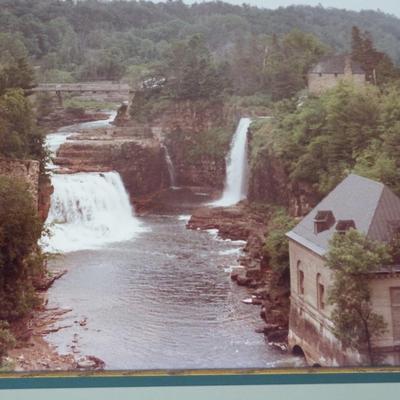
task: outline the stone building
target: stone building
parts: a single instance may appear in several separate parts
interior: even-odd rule
[[[327,303],[327,297],[333,277],[331,271],[325,264],[325,256],[329,248],[329,242],[335,232],[343,233],[352,227],[363,233],[370,239],[388,243],[400,229],[400,199],[386,185],[352,174],[345,179],[330,193],[296,226],[287,235],[289,239],[291,303],[289,326],[289,347],[294,351],[302,351],[310,365],[332,366],[361,365],[366,361],[358,352],[343,349],[340,343],[333,334],[333,324],[330,318],[333,307]],[[387,324],[387,332],[373,343],[374,348],[382,355],[384,364],[400,365],[400,267],[382,267],[377,273],[370,273],[369,281],[373,311],[382,316]]]
[[[308,89],[311,94],[320,95],[325,91],[334,87],[341,80],[350,80],[359,85],[365,85],[366,80],[366,76],[365,72],[359,64],[351,60],[351,55],[336,55],[334,56],[328,56],[321,59],[318,64],[311,69],[308,74]]]

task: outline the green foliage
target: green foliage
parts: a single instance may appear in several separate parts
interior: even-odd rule
[[[22,89],[8,89],[4,94],[0,96],[0,156],[15,158],[31,158],[39,160],[43,163],[45,156],[43,146],[43,135],[36,126],[35,117],[29,100],[26,98]]]
[[[63,105],[66,109],[79,109],[84,111],[115,110],[119,107],[118,103],[109,102],[105,101],[101,101],[86,99],[81,99],[76,97],[72,97],[64,100]]]
[[[396,180],[399,172],[397,161],[399,147],[394,144],[397,139],[398,89],[392,89],[382,92],[371,86],[362,88],[343,82],[320,97],[306,99],[301,105],[295,106],[289,102],[278,104],[275,112],[276,118],[265,123],[273,126],[264,137],[269,151],[282,162],[292,184],[303,182],[312,185],[317,193],[324,195],[340,182],[350,171],[354,170],[359,173],[379,179],[397,191],[400,189]]]
[[[163,92],[168,97],[174,100],[183,100],[216,99],[221,96],[227,85],[223,73],[223,67],[216,64],[213,60],[210,52],[207,48],[201,36],[194,36],[188,40],[174,43],[166,53],[165,60],[160,67],[161,75],[166,78],[166,84]]]
[[[400,77],[400,69],[395,66],[389,56],[382,52],[377,50],[374,46],[372,38],[369,32],[361,32],[358,27],[353,26],[352,31],[352,59],[355,61],[360,63],[366,73],[366,77],[368,81],[379,85],[382,85],[390,81]]]
[[[32,255],[37,250],[37,242],[41,235],[42,226],[35,206],[26,184],[14,178],[0,177],[0,320],[13,320],[27,314],[33,306],[37,305],[37,299],[32,284],[34,277],[41,268],[42,262]]]
[[[53,96],[49,93],[44,92],[46,93],[40,93],[36,94],[36,98],[35,102],[36,108],[36,114],[38,118],[42,118],[47,116],[53,111],[54,107],[53,100]]]
[[[175,149],[179,149],[180,156],[179,158],[187,165],[194,165],[203,159],[205,159],[209,161],[214,160],[217,162],[223,159],[229,148],[232,133],[229,129],[223,128],[215,128],[203,132],[190,135],[179,130],[172,132],[167,138],[171,148]]]
[[[354,229],[350,229],[345,235],[335,234],[330,244],[330,249],[327,255],[327,266],[333,271],[334,277],[328,300],[334,307],[331,317],[334,324],[334,334],[346,347],[367,353],[371,366],[379,361],[379,357],[373,349],[373,340],[385,333],[387,325],[382,316],[373,312],[372,308],[368,274],[391,262],[388,246],[368,239],[361,233]]]
[[[273,100],[278,100],[294,96],[300,90],[306,87],[307,81],[306,82],[307,73],[312,64],[316,63],[329,50],[315,36],[295,30],[287,34],[281,39],[274,35],[271,41],[267,46],[265,52],[264,70],[265,78],[265,83],[271,94]]]
[[[76,79],[119,79],[126,73],[128,78],[130,66],[146,65],[159,61],[169,45],[177,39],[185,41],[197,34],[203,35],[207,47],[219,61],[226,60],[229,64],[229,76],[233,81],[235,93],[247,95],[261,91],[264,82],[263,67],[266,46],[274,33],[284,35],[297,28],[304,32],[308,32],[338,52],[348,51],[351,26],[355,24],[363,30],[368,29],[376,43],[376,48],[389,54],[396,63],[400,60],[399,34],[400,30],[397,18],[378,12],[371,11],[358,13],[348,11],[305,6],[281,8],[277,10],[260,9],[246,6],[236,6],[220,2],[202,2],[189,6],[178,0],[165,2],[137,1],[106,1],[12,0],[2,0],[0,12],[0,34],[7,35],[24,47],[28,53],[42,69],[40,77],[47,76],[47,71],[65,71]],[[293,75],[293,65],[285,65],[281,74],[291,79],[286,91],[299,84],[297,72]],[[299,42],[288,43],[290,49],[295,49]],[[0,54],[3,54],[2,41],[0,37]]]
[[[9,324],[5,321],[1,321],[0,319],[0,366],[2,366],[2,358],[7,354],[8,350],[12,349],[15,346],[16,342],[14,337],[10,331],[9,330]]]
[[[224,66],[216,64],[200,36],[194,36],[188,40],[176,42],[169,46],[162,61],[154,67],[147,77],[143,81],[141,89],[136,92],[130,110],[131,116],[135,119],[142,122],[150,120],[155,117],[171,103],[184,101],[214,103],[220,99],[228,85],[223,73]]]
[[[283,208],[276,208],[273,213],[268,225],[268,231],[265,242],[264,248],[269,258],[269,266],[276,272],[278,272],[282,275],[289,271],[289,263],[288,240],[286,237],[286,233],[294,227],[296,223],[295,219],[289,215],[287,211]]]

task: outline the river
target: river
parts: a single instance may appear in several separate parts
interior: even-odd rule
[[[254,331],[262,324],[259,307],[245,304],[241,301],[249,296],[247,289],[239,287],[230,280],[230,266],[235,265],[244,243],[219,239],[214,231],[191,231],[185,227],[192,208],[210,200],[201,193],[196,194],[184,189],[171,191],[172,203],[176,204],[167,214],[156,214],[140,217],[134,216],[135,233],[112,241],[100,241],[97,246],[65,247],[62,255],[50,260],[49,270],[67,269],[68,273],[56,282],[48,291],[48,308],[72,309],[58,324],[66,327],[45,337],[61,354],[94,355],[104,360],[107,369],[120,370],[234,368],[272,368],[293,366],[300,362],[296,357],[281,352],[268,346],[263,335]],[[92,208],[102,204],[102,218],[109,222],[113,217],[103,218],[108,209],[106,201],[81,202],[68,197],[68,207],[74,209],[74,221],[61,221],[59,228],[73,235],[78,224],[86,224],[75,219],[85,210],[94,215]],[[97,192],[85,186],[93,177],[82,173],[82,188],[72,190],[75,196],[86,191],[86,196],[104,196],[107,190]],[[67,133],[58,132],[49,137],[54,143]],[[69,212],[59,207],[49,213],[59,216]],[[114,226],[95,226],[96,235],[102,229],[114,229]],[[51,203],[55,208],[56,192]],[[63,132],[73,132],[78,126]],[[76,203],[80,207],[77,214]],[[94,228],[91,220],[89,228]]]

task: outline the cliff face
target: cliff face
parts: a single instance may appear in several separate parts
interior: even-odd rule
[[[62,167],[61,172],[67,173],[84,172],[104,172],[114,170],[120,173],[125,186],[132,198],[157,191],[168,184],[168,175],[163,152],[158,140],[150,137],[146,137],[146,132],[140,132],[141,136],[134,128],[104,128],[82,133],[73,136],[64,144],[60,148],[54,163]]]
[[[291,181],[280,159],[276,156],[272,154],[270,150],[265,150],[261,158],[252,162],[249,181],[249,193],[248,197],[250,201],[280,205],[288,207],[290,215],[294,217],[300,217],[305,215],[317,204],[320,199],[319,195],[310,184],[303,182],[294,185]]]
[[[229,148],[230,137],[238,120],[234,110],[225,106],[222,101],[202,101],[172,101],[165,105],[146,122],[147,126],[160,141],[166,144],[175,169],[177,184],[183,186],[203,186],[222,189],[225,178],[225,156]],[[129,117],[129,107],[121,107],[117,119],[119,126],[133,126],[137,123],[133,117]]]
[[[213,104],[208,103],[187,101],[172,103],[168,109],[164,111],[158,120],[154,121],[162,135],[166,138],[166,142],[175,166],[178,185],[197,186],[205,186],[217,188],[222,188],[225,178],[225,153],[227,149],[222,146],[218,149],[218,134],[232,129],[227,120],[227,115],[222,102],[217,102]],[[216,132],[215,137],[212,137],[211,132]],[[208,143],[214,139],[216,143]]]

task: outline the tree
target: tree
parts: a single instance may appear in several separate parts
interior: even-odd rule
[[[167,83],[166,87],[168,96],[174,99],[181,100],[214,99],[219,98],[223,92],[226,81],[223,76],[224,66],[218,66],[213,60],[209,51],[206,46],[202,37],[197,34],[188,40],[174,43],[170,48],[166,55],[164,63],[161,66],[162,73],[167,78]]]
[[[306,79],[307,73],[311,65],[320,59],[328,50],[315,36],[296,30],[294,30],[279,39],[276,35],[273,36],[270,44],[267,48],[264,66],[264,70],[267,88],[271,91],[272,99],[277,100],[294,96],[300,90],[306,87]]]
[[[267,253],[269,260],[269,265],[275,272],[279,272],[282,277],[289,272],[289,263],[288,240],[286,237],[286,233],[295,226],[296,222],[295,219],[288,215],[287,211],[282,208],[277,208],[274,212],[272,217],[268,225],[268,231],[264,245],[264,249]]]
[[[379,356],[373,347],[373,340],[385,333],[387,325],[382,316],[373,312],[369,283],[369,274],[390,263],[391,259],[388,246],[384,244],[370,240],[363,234],[353,228],[344,234],[335,234],[331,241],[329,251],[326,258],[328,267],[333,271],[333,284],[328,295],[328,302],[335,306],[331,316],[334,326],[334,333],[344,346],[358,351],[367,353],[371,366],[379,362]]]
[[[14,178],[6,177],[0,177],[0,320],[13,320],[27,314],[36,303],[36,295],[33,289],[34,272],[37,268],[36,263],[37,259],[32,255],[37,248],[37,243],[41,235],[42,225],[32,198],[29,193],[26,183]]]
[[[360,64],[366,73],[366,80],[375,84],[381,85],[400,76],[400,71],[393,63],[389,56],[382,52],[378,51],[375,47],[371,36],[369,32],[361,32],[359,28],[353,25],[352,32],[352,39],[351,43],[352,49],[352,59]]]

